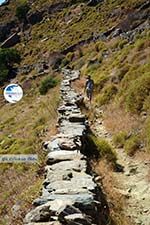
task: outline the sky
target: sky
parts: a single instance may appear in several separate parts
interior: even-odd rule
[[[0,0],[0,4],[4,2],[6,0]]]

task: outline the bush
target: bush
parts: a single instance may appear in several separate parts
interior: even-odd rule
[[[54,87],[58,84],[58,80],[56,78],[50,77],[48,77],[43,80],[39,89],[41,95],[45,95],[48,91],[50,89]]]
[[[103,139],[95,137],[96,136],[92,136],[92,139],[95,144],[97,147],[97,149],[100,155],[100,157],[103,157],[110,161],[110,162],[115,163],[116,163],[117,158],[116,155],[115,151],[113,149],[107,141]]]
[[[127,133],[124,131],[120,131],[120,132],[114,135],[113,138],[113,143],[114,143],[116,147],[120,148],[124,147],[125,142],[127,138]]]
[[[0,85],[2,85],[9,77],[9,72],[12,68],[14,64],[15,63],[19,63],[21,60],[19,52],[15,49],[11,48],[9,49],[0,49],[0,72],[1,70],[0,77]]]
[[[127,109],[133,112],[134,112],[138,113],[142,111],[144,104],[144,103],[146,99],[149,95],[150,91],[150,73],[146,73],[144,74],[134,81],[132,82],[128,90],[126,97],[126,101]]]
[[[5,64],[7,66],[11,65],[12,63],[16,63],[20,62],[20,56],[19,52],[15,49],[11,48],[7,49],[0,49],[0,63]]]
[[[140,144],[140,141],[138,136],[131,136],[126,142],[124,148],[125,146],[125,151],[126,151],[128,155],[132,156],[139,148]]]
[[[107,86],[104,88],[103,93],[98,95],[96,99],[96,101],[100,106],[105,104],[109,102],[112,97],[117,93],[117,87],[114,85],[111,85]]]
[[[27,14],[30,9],[29,5],[25,2],[23,3],[16,8],[16,15],[19,20],[25,20],[26,18],[26,16]]]
[[[1,69],[0,76],[0,85],[1,85],[5,82],[3,81],[7,81],[9,69],[8,71],[7,67],[4,65],[0,65],[0,71]]]

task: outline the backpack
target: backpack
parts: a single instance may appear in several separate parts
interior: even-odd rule
[[[93,89],[94,85],[94,84],[93,80],[88,80],[86,85],[86,89],[91,90]]]

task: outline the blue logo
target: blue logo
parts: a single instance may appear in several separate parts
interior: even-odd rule
[[[21,87],[17,84],[11,84],[7,86],[4,90],[4,96],[6,100],[10,103],[16,103],[22,99],[23,95],[23,91]]]

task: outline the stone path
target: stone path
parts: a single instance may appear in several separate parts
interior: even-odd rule
[[[64,68],[63,72],[64,78],[61,84],[61,96],[62,100],[61,105],[58,109],[59,116],[58,121],[58,134],[52,138],[52,140],[45,143],[44,146],[47,151],[47,160],[46,173],[41,196],[37,199],[35,199],[33,203],[36,207],[27,214],[24,220],[24,224],[29,225],[91,225],[102,224],[100,216],[101,199],[100,198],[101,194],[97,185],[94,181],[94,177],[87,172],[89,170],[86,156],[81,153],[83,149],[82,139],[87,130],[87,122],[85,117],[80,110],[77,103],[82,100],[82,96],[75,93],[71,86],[71,82],[79,78],[79,72],[66,70]]]
[[[119,172],[113,172],[114,181],[115,180],[117,180],[117,187],[115,184],[114,190],[126,197],[126,205],[124,209],[125,214],[136,224],[139,225],[150,225],[150,181],[148,177],[150,174],[149,175],[150,170],[149,165],[150,167],[150,161],[149,159],[145,160],[140,159],[136,159],[127,155],[124,150],[125,149],[115,149],[117,153],[117,158],[118,158],[117,162],[123,167],[123,172],[117,173]],[[98,115],[101,115],[101,119],[96,119],[96,120],[93,127],[94,133],[108,141],[111,145],[113,145],[112,140],[112,136],[107,132],[103,122],[102,116],[103,112],[99,110]]]

